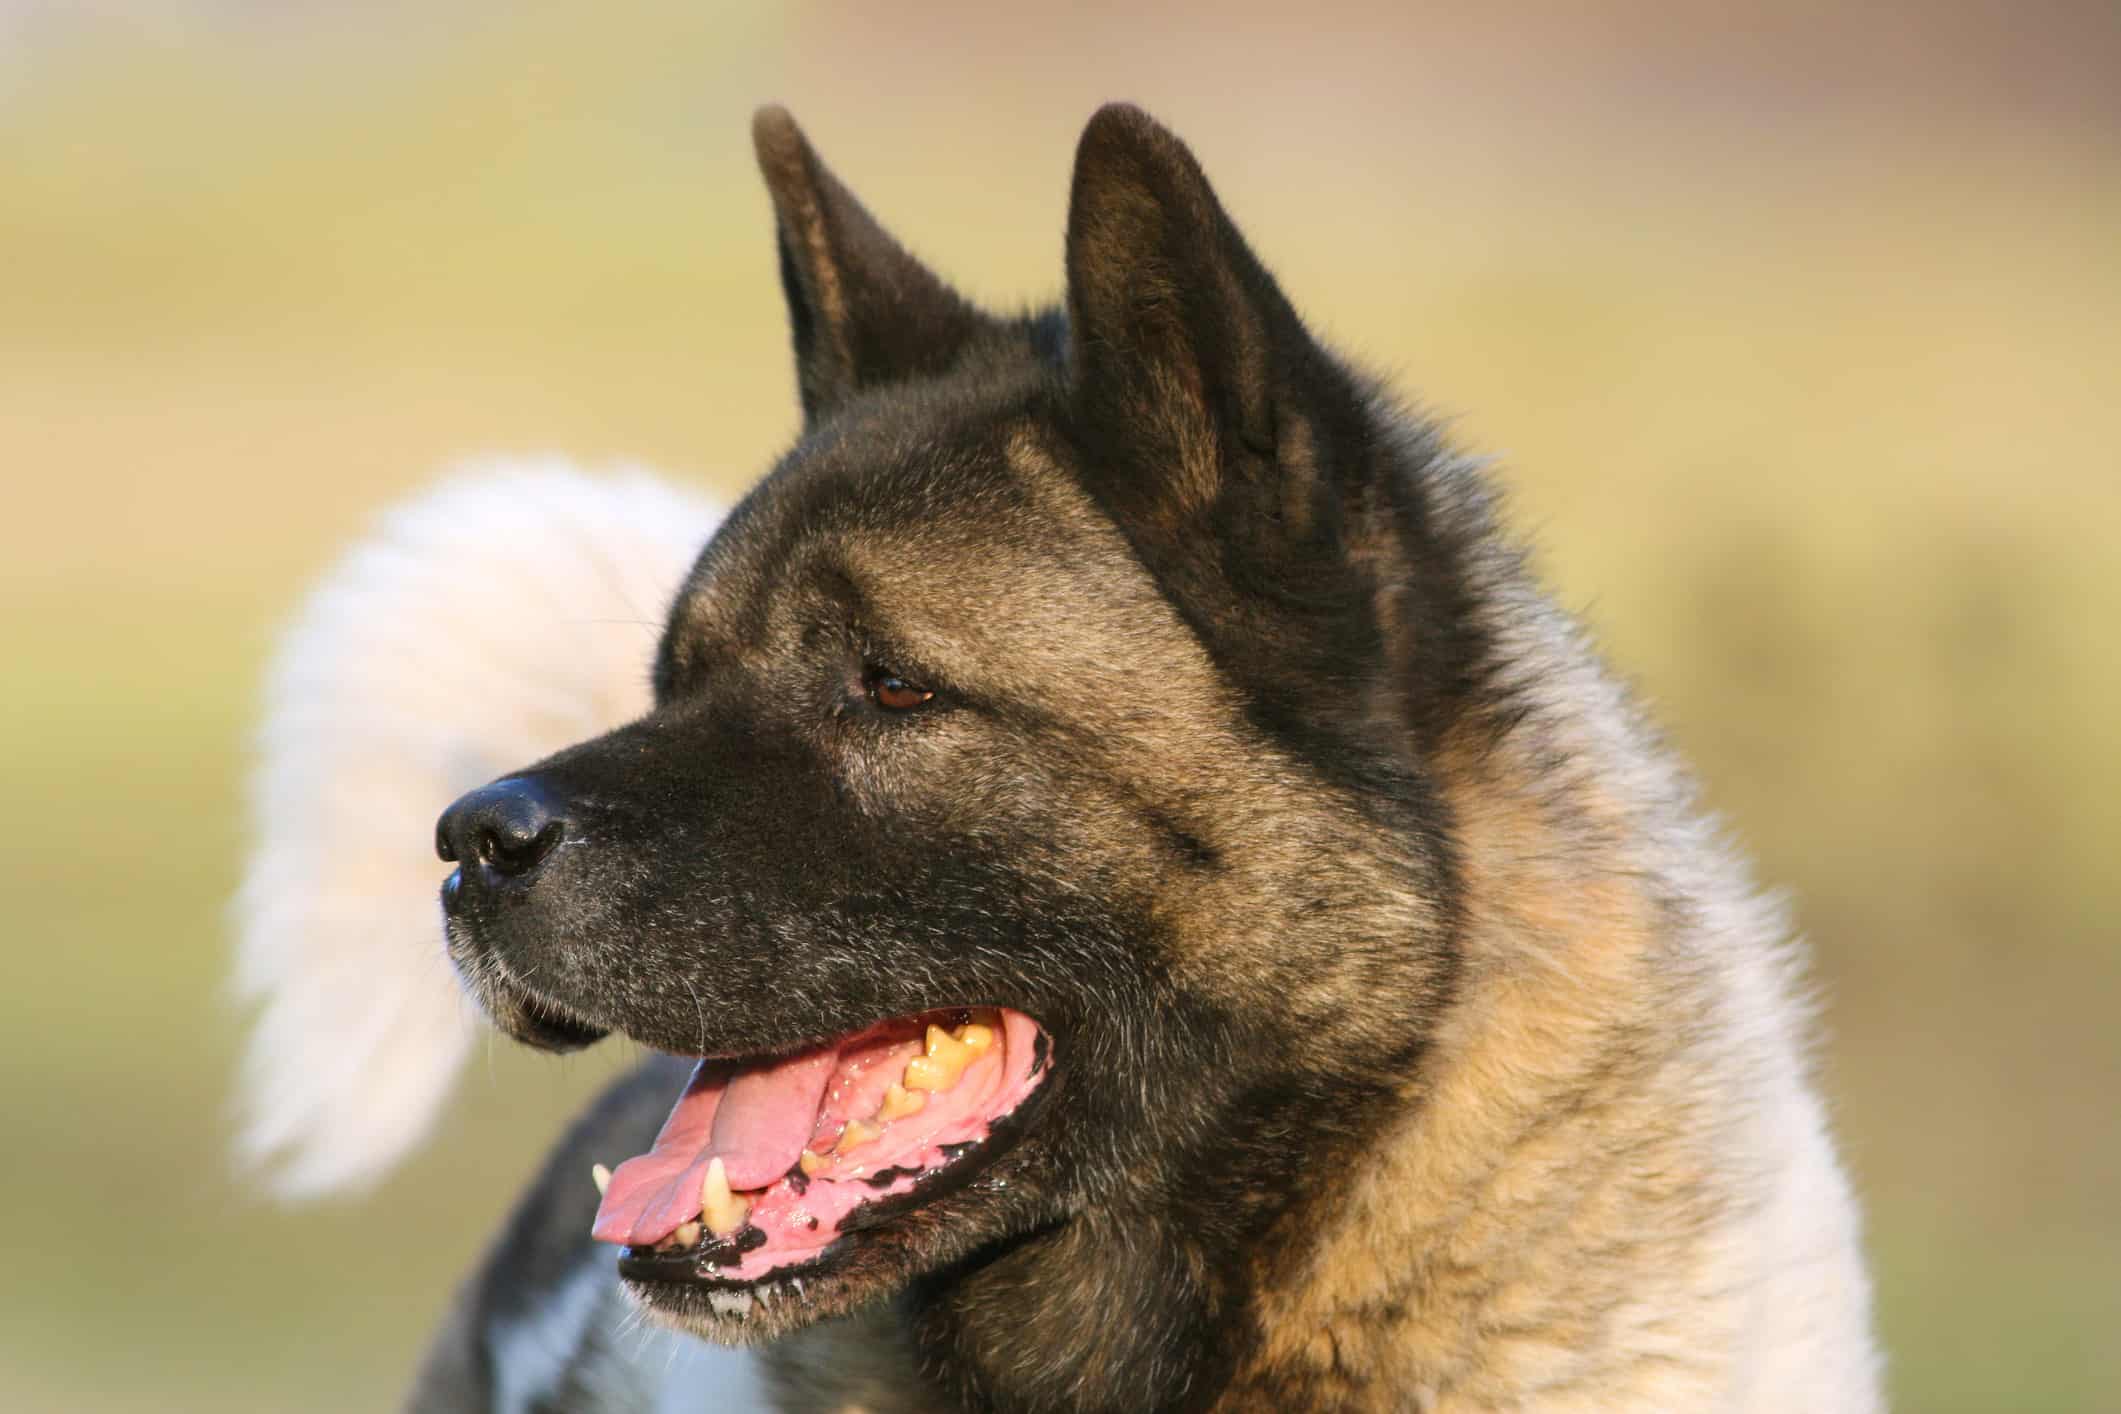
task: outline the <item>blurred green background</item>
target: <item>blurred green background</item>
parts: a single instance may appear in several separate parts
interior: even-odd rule
[[[0,1406],[10,1410],[372,1409],[391,1401],[449,1291],[548,1137],[617,1054],[553,1062],[498,1045],[470,1077],[442,1140],[370,1197],[289,1213],[259,1201],[227,1164],[229,1079],[244,1020],[226,999],[226,905],[245,840],[241,785],[261,663],[296,594],[373,511],[465,453],[513,450],[640,458],[729,490],[758,473],[794,430],[792,378],[745,119],[756,102],[782,99],[889,224],[972,293],[1004,306],[1056,294],[1067,166],[1078,125],[1106,97],[1140,99],[1190,139],[1265,258],[1320,327],[1496,454],[1553,581],[1642,685],[1814,940],[1829,1036],[1823,1073],[1867,1211],[1896,1404],[1903,1410],[2121,1409],[2121,934],[2114,855],[2121,838],[2121,554],[2121,10],[2113,5],[1585,5],[1060,7],[1050,16],[976,6],[480,5],[0,0],[0,885],[10,938],[0,1004],[0,1196],[16,1217],[0,1254]]]

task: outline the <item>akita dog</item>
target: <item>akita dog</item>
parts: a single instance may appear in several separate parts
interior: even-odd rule
[[[382,1029],[401,931],[334,954],[336,916],[308,929],[321,880],[376,890],[377,809],[340,803],[364,771],[433,791],[449,958],[495,1025],[530,1046],[568,1050],[617,1031],[658,1052],[577,1127],[474,1279],[414,1393],[417,1409],[716,1407],[963,1409],[1873,1410],[1880,1403],[1856,1213],[1808,1073],[1797,949],[1582,631],[1535,587],[1478,468],[1314,338],[1231,222],[1189,150],[1139,110],[1114,105],[1092,118],[1074,161],[1063,307],[1009,319],[974,308],[884,232],[778,109],[756,120],[793,330],[804,426],[793,448],[722,524],[667,492],[554,479],[457,488],[354,563],[289,651],[266,765],[267,830],[248,893],[252,984],[271,998],[256,1054],[261,1148],[290,1140],[310,1186],[386,1161],[431,1113],[456,1045]],[[669,604],[645,697],[550,635],[610,598],[614,573]]]

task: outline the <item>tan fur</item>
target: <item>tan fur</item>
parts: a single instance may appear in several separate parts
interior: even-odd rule
[[[1255,1407],[1295,1368],[1335,1392],[1339,1407],[1447,1411],[1504,1409],[1867,1410],[1880,1406],[1852,1201],[1826,1142],[1817,1101],[1802,1084],[1803,1011],[1795,1002],[1773,923],[1725,865],[1692,879],[1659,867],[1660,834],[1689,829],[1671,775],[1639,746],[1610,686],[1564,658],[1541,712],[1500,748],[1461,739],[1443,754],[1470,908],[1459,997],[1435,1040],[1396,1136],[1334,1196],[1330,1221],[1315,1206],[1298,1219],[1324,1223],[1325,1237],[1264,1301],[1262,1347],[1233,1386],[1230,1407]],[[1560,786],[1532,758],[1566,738],[1580,773]]]

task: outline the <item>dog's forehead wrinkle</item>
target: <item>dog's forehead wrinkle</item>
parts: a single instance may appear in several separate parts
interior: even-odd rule
[[[880,615],[889,610],[895,585],[950,577],[954,566],[1011,547],[1012,534],[995,535],[993,525],[1014,520],[1023,527],[1012,537],[1029,545],[1039,538],[1021,515],[1021,496],[987,437],[959,443],[930,438],[863,447],[850,435],[833,442],[830,456],[794,459],[757,493],[740,535],[724,535],[690,582],[673,618],[674,637],[693,640],[695,656],[709,644],[787,642],[835,602],[834,581],[852,585],[857,607]]]

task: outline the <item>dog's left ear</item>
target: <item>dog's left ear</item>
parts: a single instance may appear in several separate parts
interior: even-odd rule
[[[1231,498],[1260,501],[1259,510],[1307,523],[1312,476],[1304,453],[1303,412],[1318,390],[1323,359],[1288,302],[1227,216],[1193,155],[1180,140],[1138,108],[1114,103],[1096,113],[1080,141],[1072,185],[1066,250],[1074,391],[1087,427],[1127,429],[1137,445],[1116,456],[1109,491],[1126,519],[1155,521],[1172,528]]]
[[[769,105],[754,115],[753,132],[758,161],[775,208],[780,272],[790,311],[801,401],[807,425],[815,427],[854,394],[866,388],[945,371],[991,321],[897,243],[824,165],[785,109]]]
[[[1347,664],[1375,661],[1387,620],[1405,626],[1429,611],[1397,588],[1396,445],[1380,433],[1369,390],[1314,340],[1221,206],[1195,158],[1177,138],[1138,109],[1117,104],[1098,111],[1082,137],[1074,173],[1067,237],[1071,431],[1085,449],[1082,474],[1226,673],[1249,689],[1258,718],[1301,734],[1332,718],[1361,733],[1408,710],[1396,686],[1412,674],[1397,663],[1373,682],[1350,682]]]

